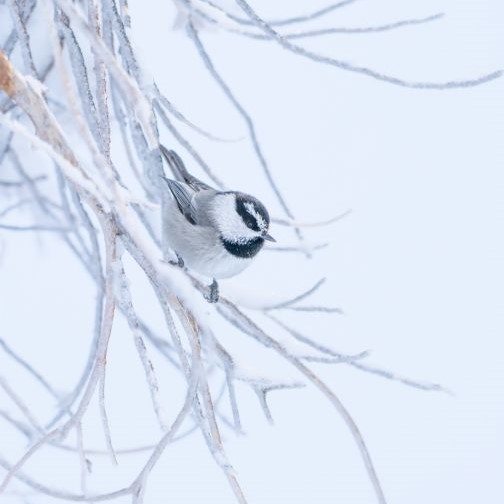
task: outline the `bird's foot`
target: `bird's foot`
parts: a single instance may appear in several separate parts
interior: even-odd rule
[[[214,278],[212,283],[209,287],[210,290],[209,293],[204,295],[205,299],[210,303],[217,303],[219,299],[219,287],[217,282]]]
[[[179,266],[180,268],[184,268],[184,262],[182,258],[179,254],[176,254],[177,260],[168,260],[167,263],[174,266]]]

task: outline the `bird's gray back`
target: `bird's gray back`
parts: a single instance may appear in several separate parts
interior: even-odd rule
[[[206,226],[215,227],[214,216],[214,210],[213,205],[217,191],[211,189],[194,192],[192,198],[192,204],[195,210],[196,225],[201,226]]]

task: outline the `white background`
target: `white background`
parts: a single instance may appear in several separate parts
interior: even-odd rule
[[[248,40],[208,30],[201,35],[218,69],[254,119],[262,146],[278,183],[297,218],[308,221],[324,219],[351,208],[354,212],[335,226],[305,230],[308,241],[331,243],[308,262],[300,255],[263,254],[245,274],[222,284],[223,292],[251,291],[288,297],[325,275],[329,280],[315,300],[342,307],[347,315],[285,315],[301,330],[343,351],[374,350],[368,361],[413,378],[439,382],[451,390],[453,395],[415,390],[344,367],[317,367],[352,413],[367,442],[390,504],[504,503],[502,482],[504,443],[504,346],[502,342],[504,295],[504,241],[502,237],[504,206],[502,80],[473,89],[438,92],[403,89],[301,59],[270,43]],[[268,426],[251,392],[239,388],[245,435],[225,434],[230,458],[251,504],[371,503],[376,502],[356,448],[341,420],[314,388],[274,393],[269,398],[276,426]],[[494,0],[362,1],[313,24],[317,26],[368,26],[446,11],[446,18],[430,24],[370,35],[334,35],[300,43],[311,49],[409,80],[442,81],[475,77],[502,67],[504,3]],[[91,337],[94,291],[91,283],[62,243],[48,236],[31,237],[0,232],[0,333],[59,389],[70,390],[80,373]],[[130,1],[134,40],[143,66],[173,103],[196,123],[222,136],[246,137],[246,127],[208,75],[184,31],[172,30],[175,11],[170,2]],[[120,447],[153,442],[159,437],[142,374],[126,325],[119,321],[113,336],[106,387],[114,442]],[[225,504],[235,502],[225,480],[209,455],[199,434],[171,446],[149,481],[146,504],[207,502]],[[187,131],[193,142],[228,185],[257,194],[276,214],[280,213],[247,140],[229,144],[214,144]],[[46,448],[25,468],[39,479],[64,488],[78,488],[78,465],[73,457]],[[144,456],[122,458],[117,469],[104,457],[92,457],[95,469],[89,485],[96,490],[111,490],[131,480]],[[43,420],[50,414],[46,396],[0,353],[0,368]],[[254,0],[257,13],[269,19],[304,13],[326,5],[320,1],[272,2]],[[228,328],[222,337],[256,369],[276,372],[277,363]],[[156,359],[168,411],[173,412],[183,397],[179,380]],[[0,451],[14,461],[23,451],[22,437],[0,422]],[[87,415],[85,436],[90,446],[104,447],[96,409]],[[282,244],[295,242],[287,230],[271,229]],[[13,492],[0,498],[1,504],[17,504],[25,501]],[[5,395],[0,395],[0,408],[12,408]],[[50,499],[29,496],[29,503],[47,503]],[[166,132],[162,133],[167,145],[177,147]],[[190,168],[200,173],[181,148]],[[148,296],[138,284],[137,297]]]

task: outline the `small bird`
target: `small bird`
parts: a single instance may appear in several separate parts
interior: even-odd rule
[[[270,216],[264,205],[253,196],[235,191],[218,191],[190,174],[178,154],[160,145],[160,150],[168,163],[176,179],[164,178],[172,196],[169,201],[163,224],[167,244],[176,253],[179,267],[186,266],[194,271],[213,279],[207,301],[214,303],[219,299],[219,290],[217,279],[229,278],[238,274],[248,267],[263,246],[265,240],[276,241],[269,233]]]

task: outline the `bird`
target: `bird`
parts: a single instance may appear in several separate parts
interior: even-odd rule
[[[163,219],[163,231],[168,247],[175,252],[177,260],[172,262],[212,279],[209,293],[204,297],[211,303],[216,303],[219,299],[219,289],[218,280],[232,277],[240,273],[251,264],[254,258],[263,247],[265,241],[277,241],[269,234],[270,218],[267,208],[256,197],[237,191],[217,190],[190,174],[179,155],[160,144],[160,151],[167,162],[175,178],[163,177],[171,196],[168,200]]]

